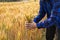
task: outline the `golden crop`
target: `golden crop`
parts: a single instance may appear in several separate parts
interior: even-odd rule
[[[33,19],[37,14],[39,10],[39,3],[37,2],[14,2],[10,3],[9,1],[9,3],[5,2],[6,3],[0,3],[0,40],[41,40],[42,36],[42,32],[43,34],[42,29],[37,30],[39,29],[31,30],[27,30],[25,26],[25,21],[32,21]]]

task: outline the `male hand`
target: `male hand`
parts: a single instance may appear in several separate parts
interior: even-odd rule
[[[26,22],[25,24],[26,28],[31,30],[32,29],[38,28],[37,27],[35,22],[31,22],[31,23]]]

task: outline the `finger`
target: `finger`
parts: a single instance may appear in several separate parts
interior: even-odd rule
[[[25,21],[25,23],[28,23],[28,21]]]
[[[27,23],[24,25],[31,25],[31,23]]]
[[[27,26],[29,26],[29,24],[24,25]]]
[[[27,25],[25,26],[30,28],[32,26]]]
[[[26,28],[30,30],[32,28],[28,27]]]
[[[30,29],[30,27],[25,27],[28,29]]]
[[[25,27],[28,27],[30,25],[25,25]]]
[[[27,27],[32,27],[29,25],[24,25]]]

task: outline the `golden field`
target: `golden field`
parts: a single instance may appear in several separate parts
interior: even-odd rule
[[[43,33],[44,29],[42,29],[28,30],[26,29],[25,24],[26,21],[30,21],[33,20],[34,17],[38,14],[39,8],[39,3],[37,2],[8,2],[10,3],[6,2],[4,2],[2,3],[1,1],[0,6],[0,40],[43,40],[43,37],[45,32],[44,31]]]

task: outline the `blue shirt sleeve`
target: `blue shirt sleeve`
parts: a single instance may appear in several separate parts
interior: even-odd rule
[[[44,1],[42,0],[40,0],[40,6],[39,15],[38,13],[37,17],[34,18],[34,22],[37,23],[45,16],[46,12],[46,5]]]
[[[56,24],[56,17],[51,16],[50,18],[42,22],[38,23],[37,24],[37,28],[46,28],[51,26],[55,24]]]

